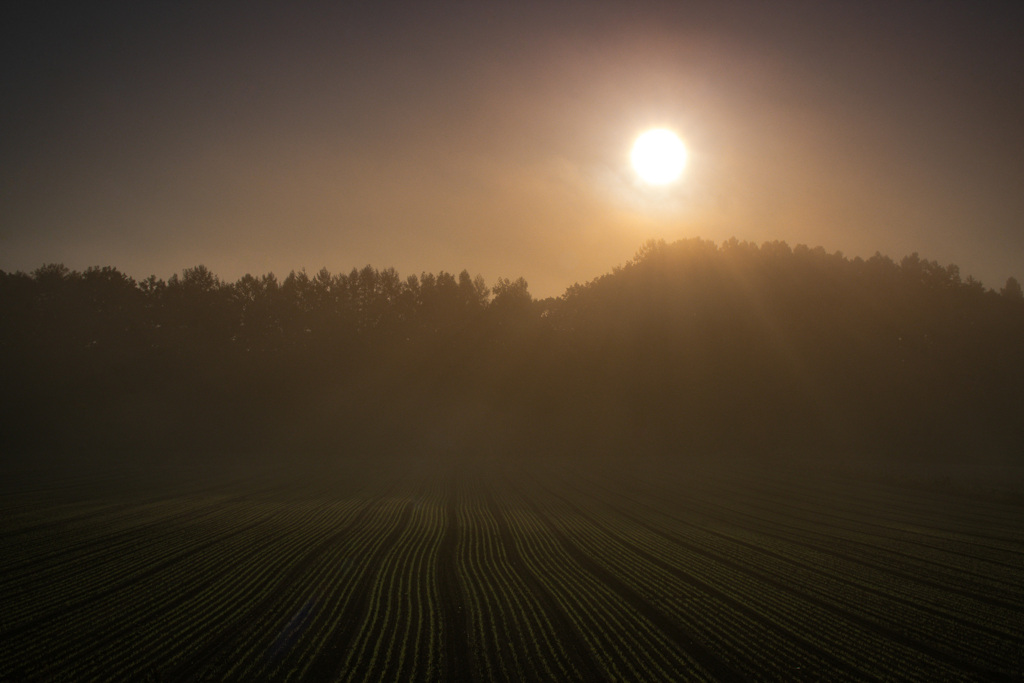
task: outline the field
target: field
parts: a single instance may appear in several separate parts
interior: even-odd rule
[[[619,467],[466,462],[342,468],[313,476],[258,474],[73,476],[7,484],[0,503],[0,679],[7,680],[688,680],[858,681],[1021,680],[1024,674],[1024,499],[1010,490],[896,471],[718,466],[635,471]]]

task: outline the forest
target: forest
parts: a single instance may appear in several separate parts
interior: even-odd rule
[[[1024,295],[1013,277],[999,291],[921,256],[854,258],[801,245],[691,239],[670,243],[650,240],[625,265],[554,298],[533,299],[525,279],[500,278],[492,287],[469,271],[402,276],[392,268],[365,267],[346,273],[292,271],[282,281],[270,273],[226,282],[201,264],[167,279],[136,280],[110,266],[79,272],[51,263],[31,272],[0,273],[0,371],[4,420],[0,449],[8,460],[24,457],[140,459],[171,455],[210,458],[225,454],[287,459],[380,456],[399,452],[424,458],[463,454],[579,459],[724,457],[732,453],[798,454],[824,458],[994,456],[1024,452]]]

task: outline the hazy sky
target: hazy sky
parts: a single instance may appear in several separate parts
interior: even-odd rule
[[[1024,280],[1024,19],[1024,3],[962,2],[444,2],[234,3],[91,3],[21,3],[23,10],[3,9],[0,115],[0,270],[27,270],[52,261],[74,268],[111,264],[136,277],[168,275],[201,262],[229,281],[248,273],[394,266],[402,274],[468,269],[492,282],[499,276],[526,277],[535,296],[557,295],[628,260],[647,238],[777,239],[870,257],[877,249],[897,259],[911,252],[960,267],[997,290],[1010,274]],[[692,156],[681,181],[666,188],[644,187],[628,164],[635,135],[655,125],[671,127],[684,139]]]

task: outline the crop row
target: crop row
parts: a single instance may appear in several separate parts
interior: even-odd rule
[[[573,627],[539,579],[529,569],[520,556],[516,545],[507,541],[507,525],[499,521],[487,500],[478,493],[461,492],[457,505],[457,521],[459,532],[457,569],[465,599],[464,603],[467,647],[464,655],[472,659],[470,667],[477,679],[493,681],[554,680],[579,680],[587,669],[587,653],[573,651]]]
[[[893,486],[824,478],[820,484],[765,475],[651,477],[549,466],[488,472],[433,471],[427,467],[305,481],[299,478],[183,492],[61,502],[31,496],[14,505],[19,521],[0,536],[0,548],[14,552],[0,569],[0,679],[359,680],[981,680],[1019,676],[1024,670],[1024,581],[1013,568],[1017,552],[1013,522],[1019,510],[1007,502],[980,503],[977,512],[942,506],[943,492],[912,490],[904,501]]]
[[[288,560],[290,550],[301,545],[302,537],[295,533],[293,544],[286,541],[294,530],[317,528],[330,509],[315,509],[297,504],[276,508],[241,506],[221,511],[222,523],[212,529],[190,528],[192,534],[206,533],[186,542],[187,534],[166,553],[170,556],[153,564],[131,559],[110,585],[77,584],[72,572],[57,589],[65,596],[65,607],[50,611],[15,633],[4,634],[2,652],[15,661],[3,663],[18,668],[19,661],[46,660],[49,667],[66,671],[70,662],[77,677],[93,670],[105,672],[120,671],[126,663],[136,666],[160,665],[152,657],[190,650],[198,632],[204,634],[230,618],[230,614],[267,587]],[[28,595],[41,598],[36,590]],[[239,571],[242,566],[253,571]]]
[[[740,597],[744,605],[752,605],[760,599],[778,594],[782,611],[790,601],[801,616],[797,623],[807,624],[813,607],[834,615],[841,627],[875,631],[906,650],[898,658],[899,662],[915,658],[913,650],[951,666],[986,672],[987,660],[994,658],[1012,667],[1018,658],[1020,612],[1009,609],[993,615],[993,606],[953,595],[945,611],[935,608],[943,596],[933,590],[924,590],[901,579],[881,572],[864,573],[861,566],[845,566],[825,549],[815,554],[797,545],[784,546],[759,534],[709,526],[706,519],[700,525],[646,507],[641,513],[619,501],[617,506],[594,515],[595,524],[608,525],[618,518],[626,523],[621,536],[634,544],[644,536],[636,527],[655,532],[670,546],[677,546],[675,562],[688,569],[696,569],[704,558],[713,563],[706,568],[708,581],[722,580],[724,589],[741,594],[742,587],[749,582],[752,588]],[[853,651],[860,638],[854,633],[832,642],[844,642],[844,650]],[[589,512],[607,503],[599,497],[583,506]],[[812,633],[823,634],[816,621]]]

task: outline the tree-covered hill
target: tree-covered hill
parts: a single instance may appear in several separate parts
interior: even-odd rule
[[[998,295],[971,278],[961,280],[957,266],[944,267],[911,254],[898,263],[878,254],[867,260],[776,242],[759,246],[731,240],[718,247],[708,241],[692,240],[670,244],[649,242],[631,263],[584,286],[569,289],[560,305],[560,325],[578,342],[583,365],[604,367],[623,402],[635,411],[634,424],[654,423],[650,430],[664,444],[691,443],[705,449],[720,447],[913,452],[966,449],[999,449],[1021,440],[1024,409],[1024,300],[1014,279]]]
[[[112,267],[75,272],[53,264],[29,274],[0,272],[0,370],[4,382],[2,452],[11,459],[42,453],[86,458],[97,453],[135,458],[161,453],[358,457],[388,453],[484,455],[502,452],[579,457],[801,452],[843,456],[1015,453],[1024,445],[1024,298],[1015,279],[996,294],[958,271],[917,257],[853,259],[802,246],[690,240],[668,244],[650,241],[628,264],[554,299],[533,301],[524,280],[501,279],[492,287],[466,271],[405,277],[369,266],[344,274],[292,272],[281,282],[271,274],[225,283],[201,265],[164,281],[151,277],[138,283]]]

